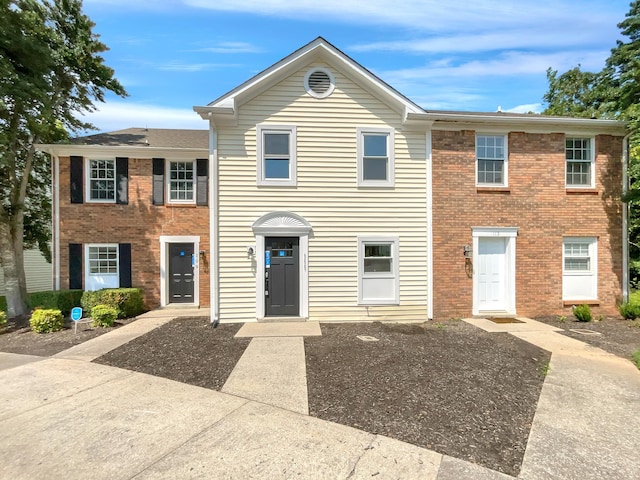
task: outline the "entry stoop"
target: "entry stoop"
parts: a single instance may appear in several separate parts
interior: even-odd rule
[[[268,316],[270,317],[259,318],[258,321],[260,323],[273,323],[296,322],[306,322],[309,320],[305,317],[287,316],[283,316],[279,317],[275,316]]]
[[[235,337],[293,337],[318,336],[322,335],[319,322],[305,322],[282,322],[252,323],[245,323],[236,334]]]

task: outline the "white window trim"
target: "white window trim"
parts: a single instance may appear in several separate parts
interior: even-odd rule
[[[296,152],[297,138],[297,128],[293,125],[281,125],[261,124],[257,125],[256,138],[257,170],[257,184],[263,186],[296,186],[297,182],[297,156]],[[289,132],[289,179],[268,179],[264,178],[264,174],[265,170],[264,166],[263,149],[263,134],[266,132]]]
[[[509,187],[508,177],[508,160],[509,156],[508,141],[508,134],[492,132],[476,132],[474,148],[475,160],[475,181],[477,187]],[[481,136],[503,137],[504,146],[503,181],[502,183],[482,183],[478,182],[478,160],[477,149],[478,137],[483,137]]]
[[[116,164],[117,162],[115,158],[85,158],[85,163],[84,167],[85,173],[85,199],[86,203],[100,203],[115,204],[117,196],[117,181]],[[113,180],[114,186],[114,199],[91,199],[91,161],[113,161],[114,176]]]
[[[373,127],[357,127],[357,182],[359,187],[394,187],[395,179],[395,133],[393,128]],[[387,134],[387,154],[388,158],[387,173],[387,180],[363,180],[364,170],[363,158],[364,158],[364,134]]]
[[[562,294],[563,300],[598,300],[598,294],[598,237],[563,237],[562,248],[562,269],[563,279],[566,277],[592,277],[592,282],[593,296],[580,296],[576,297],[575,295],[570,297],[565,294],[564,288]],[[565,270],[565,243],[576,243],[589,244],[590,271]]]
[[[571,135],[567,134],[565,137],[565,166],[564,181],[566,189],[576,189],[595,188],[595,158],[596,154],[595,149],[595,137],[589,136]],[[588,139],[590,142],[590,149],[591,155],[590,162],[591,177],[591,181],[589,185],[585,184],[571,185],[567,183],[567,165],[570,160],[566,160],[566,140],[570,138],[575,139]],[[581,163],[587,163],[586,161]]]
[[[117,279],[115,288],[118,288],[120,284],[120,269],[119,246],[117,243],[93,243],[91,244],[85,244],[83,253],[84,257],[83,273],[84,275],[84,285],[86,290],[88,286],[90,277],[108,277]],[[115,247],[116,253],[116,263],[117,273],[106,273],[94,274],[90,273],[90,256],[89,252],[91,247]],[[107,288],[114,288],[112,287],[104,287]]]
[[[197,194],[197,165],[195,159],[174,158],[165,160],[165,192],[166,202],[169,204],[185,204],[187,205],[196,204]],[[178,162],[187,163],[191,163],[193,167],[193,198],[190,200],[171,200],[171,180],[170,175],[172,162],[174,163]]]
[[[399,237],[395,236],[358,236],[358,305],[400,305],[399,273]],[[365,244],[389,244],[392,246],[391,259],[392,257],[391,265],[392,273],[382,272],[364,272],[364,248]],[[363,298],[363,278],[394,278],[394,298],[380,299],[367,299]]]

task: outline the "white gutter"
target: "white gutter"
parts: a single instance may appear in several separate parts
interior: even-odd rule
[[[217,133],[213,119],[209,119],[209,165],[210,177],[209,210],[210,236],[209,234],[210,256],[210,321],[213,326],[218,325],[220,318],[219,277],[219,224],[218,220],[219,212],[219,205],[218,156]]]
[[[628,217],[629,207],[628,202],[623,202],[622,205],[622,298],[623,302],[628,302],[629,298],[629,245],[628,222]],[[622,196],[624,197],[628,192],[628,174],[629,152],[629,139],[631,134],[627,134],[623,139],[622,174]]]
[[[434,276],[433,263],[433,211],[432,158],[432,132],[430,128],[426,133],[426,191],[427,223],[427,316],[430,321],[434,316],[434,307],[433,303],[434,297],[433,280]]]

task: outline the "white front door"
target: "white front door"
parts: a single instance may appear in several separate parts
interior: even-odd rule
[[[490,237],[478,238],[477,276],[478,294],[478,311],[507,311],[506,287],[507,277],[506,261],[507,251],[507,238],[501,237],[496,238]]]

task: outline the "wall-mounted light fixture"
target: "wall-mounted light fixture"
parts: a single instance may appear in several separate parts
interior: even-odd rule
[[[204,273],[209,273],[209,265],[206,250],[200,250],[199,252],[200,264],[202,265],[202,269]]]
[[[251,245],[246,247],[246,251],[248,256],[252,256],[255,255],[255,246]]]
[[[471,258],[472,256],[472,250],[470,245],[467,245],[463,246],[463,252],[464,258]]]

